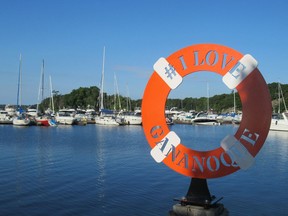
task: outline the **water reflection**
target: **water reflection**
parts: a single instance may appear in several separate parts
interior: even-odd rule
[[[274,131],[270,131],[267,138],[267,148],[269,148],[269,152],[270,152],[269,156],[272,157],[273,154],[273,161],[278,161],[278,164],[273,163],[280,169],[285,172],[286,170],[286,165],[288,162],[288,132]]]
[[[101,205],[100,207],[104,212],[106,207],[107,207],[104,200],[105,200],[105,179],[106,175],[105,168],[105,149],[104,151],[105,143],[105,133],[102,132],[103,128],[99,127],[98,128],[95,124],[94,142],[96,146],[96,153],[95,157],[98,174],[96,178],[96,184],[98,189],[97,192],[96,197],[97,195],[97,202],[102,204]]]
[[[56,128],[31,127],[23,129],[7,126],[0,128],[0,168],[0,215],[22,215],[24,210],[26,215],[101,215],[106,216],[119,215],[167,215],[168,211],[174,205],[173,199],[185,195],[189,186],[190,179],[173,171],[163,164],[156,163],[150,155],[150,147],[145,139],[142,127],[104,127],[97,125],[88,125],[84,127],[61,126]],[[254,165],[246,171],[240,170],[228,176],[222,178],[209,180],[209,186],[211,193],[217,197],[224,196],[223,205],[234,215],[284,215],[288,210],[286,203],[287,197],[287,180],[288,176],[287,163],[288,133],[274,131],[269,133],[268,138],[257,156]],[[186,145],[195,145],[195,148],[203,149],[212,148],[213,143],[219,148],[220,142],[227,134],[234,134],[238,127],[221,125],[216,127],[212,127],[185,125],[172,125],[170,129],[175,131]],[[269,209],[265,206],[269,202]]]

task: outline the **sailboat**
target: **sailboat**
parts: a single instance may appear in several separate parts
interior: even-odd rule
[[[192,124],[197,125],[220,125],[220,124],[217,119],[218,115],[217,114],[209,113],[210,108],[209,107],[209,85],[207,82],[207,112],[200,112],[191,120]]]
[[[278,113],[272,115],[271,123],[270,126],[270,130],[277,131],[283,131],[288,132],[288,112],[284,98],[280,83],[278,83],[278,105],[279,103],[278,109]],[[281,113],[280,104],[281,106],[281,100],[282,100],[284,105],[285,111]]]
[[[39,86],[38,99],[36,113],[37,114],[35,118],[37,125],[42,126],[54,126],[58,125],[56,123],[51,117],[50,113],[46,113],[45,115],[39,115],[39,105],[42,100],[43,102],[44,96],[44,58],[42,61],[41,73]],[[50,77],[50,85],[52,101],[53,101],[52,89],[51,76]],[[53,105],[52,105],[53,107],[55,106]],[[54,108],[53,109],[54,111]]]
[[[242,120],[242,113],[236,113],[236,107],[235,92],[235,88],[233,92],[234,104],[234,111],[233,113],[234,115],[232,119],[232,123],[235,124],[240,124]]]
[[[17,100],[17,115],[13,120],[13,125],[20,126],[29,126],[31,122],[30,120],[25,114],[22,109],[22,55],[20,54],[19,72],[18,77],[18,83]]]
[[[117,123],[115,117],[114,112],[110,110],[104,109],[104,97],[103,99],[104,93],[104,75],[105,57],[105,47],[104,45],[103,54],[102,71],[101,76],[101,80],[100,95],[100,99],[99,116],[96,116],[95,119],[95,124],[106,125],[119,125],[118,121]]]
[[[132,112],[131,109],[131,102],[130,100],[128,86],[127,87],[127,107],[126,111],[122,110],[117,114],[116,120],[119,124],[132,125],[142,125],[142,121],[141,112]]]
[[[217,118],[221,124],[240,124],[242,119],[242,114],[240,111],[239,114],[236,110],[236,89],[234,89],[233,92],[233,103],[234,103],[233,107],[233,111],[232,111],[228,113],[220,114]]]

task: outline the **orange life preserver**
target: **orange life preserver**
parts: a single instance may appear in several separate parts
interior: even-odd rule
[[[154,65],[154,71],[148,82],[143,96],[142,105],[142,111],[143,127],[146,138],[151,148],[151,155],[158,163],[162,162],[175,171],[184,175],[196,178],[215,178],[224,176],[232,173],[240,169],[246,169],[250,167],[255,157],[263,145],[269,132],[272,110],[270,94],[266,83],[257,67],[258,63],[250,54],[244,55],[235,50],[225,46],[214,44],[199,44],[186,47],[174,53],[167,58],[160,58]],[[224,83],[231,89],[237,89],[242,103],[242,119],[237,132],[233,135],[227,135],[221,142],[217,149],[206,151],[198,151],[185,147],[181,140],[175,132],[170,130],[165,121],[165,104],[170,91],[178,87],[186,75],[202,71],[206,71],[215,72],[221,75]]]

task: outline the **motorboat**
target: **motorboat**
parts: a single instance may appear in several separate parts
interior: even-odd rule
[[[75,115],[75,110],[73,109],[62,109],[60,110],[59,110],[56,114],[55,118],[57,123],[67,125],[72,125],[76,123],[76,118],[74,117]]]
[[[6,105],[5,106],[5,111],[9,114],[7,115],[14,116],[16,114],[16,110],[14,106],[8,104]]]
[[[196,124],[199,125],[197,124],[206,125],[220,125],[220,124],[217,120],[217,116],[219,115],[214,114],[210,114],[202,112],[199,112],[195,117],[195,118],[191,120],[192,124]]]
[[[119,124],[134,125],[142,125],[142,120],[141,113],[139,112],[130,112],[120,111],[117,115],[116,120]]]
[[[193,110],[191,110],[188,112],[182,111],[177,114],[174,114],[171,118],[177,123],[186,123],[190,124],[195,117],[197,113]],[[169,114],[168,116],[170,116]]]
[[[287,131],[288,133],[288,112],[282,112],[284,113],[273,114],[272,117],[270,126],[270,130],[277,131]]]
[[[26,112],[26,114],[30,116],[35,117],[38,115],[38,110],[34,108],[28,108]]]
[[[12,116],[9,115],[7,111],[3,110],[0,110],[0,124],[11,124],[13,123],[13,119]]]

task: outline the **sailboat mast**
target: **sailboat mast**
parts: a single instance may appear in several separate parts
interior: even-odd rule
[[[209,96],[210,98],[209,93],[209,84],[207,81],[207,112],[209,112]]]
[[[235,93],[235,89],[233,90],[234,102],[234,115],[236,112],[236,106]]]
[[[22,79],[22,56],[20,52],[19,62],[19,66],[18,81],[17,97],[17,108],[22,105],[21,91],[22,89],[21,90],[22,83],[21,85]]]
[[[115,112],[117,108],[116,104],[117,106],[117,92],[116,81],[117,83],[116,79],[116,75],[114,72],[114,102],[113,107],[114,105],[114,110]]]
[[[121,108],[121,104],[118,85],[116,74],[114,72],[114,78],[115,90],[114,107],[118,108],[117,107],[116,103],[117,104],[116,100],[117,101],[118,99],[119,109],[119,110],[123,109]]]
[[[44,58],[42,61],[41,72],[40,76],[39,89],[38,94],[37,109],[36,107],[37,111],[37,113],[38,115],[39,105],[42,101],[44,98]],[[40,97],[41,95],[41,99]]]
[[[54,115],[54,106],[53,93],[52,82],[51,75],[49,76],[50,84],[50,91],[51,99],[52,111]]]
[[[281,98],[282,98],[284,106],[285,112],[287,112],[287,108],[286,105],[285,100],[281,86],[281,84],[279,81],[278,86],[278,92],[279,100],[278,98],[279,102],[279,108],[278,113],[282,112],[281,111],[280,106],[281,102]]]
[[[103,58],[102,67],[101,82],[100,97],[100,108],[99,112],[100,111],[103,109],[104,109],[103,97],[104,93],[103,91],[104,89],[104,73],[105,57],[105,47],[104,45],[103,54]]]
[[[131,104],[129,90],[128,86],[126,83],[127,95],[127,111],[131,111]]]
[[[42,79],[41,94],[41,102],[44,98],[44,58],[42,61]]]
[[[280,85],[280,81],[278,84],[278,105],[279,103],[278,110],[279,115],[281,111],[281,106],[280,108],[281,103],[281,99],[280,90],[281,86]]]

